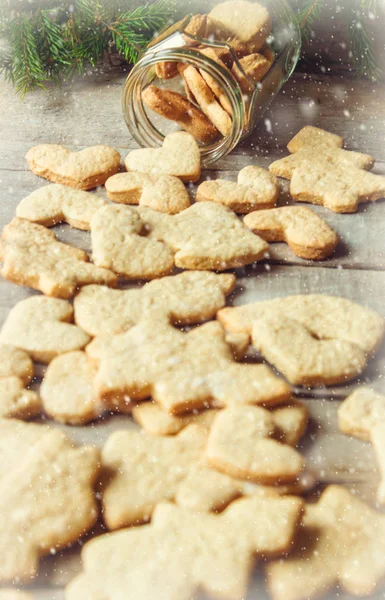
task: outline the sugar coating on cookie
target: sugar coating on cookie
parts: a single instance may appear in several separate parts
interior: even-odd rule
[[[69,245],[59,242],[52,231],[42,226],[17,217],[4,228],[0,242],[0,256],[3,263],[1,271],[3,277],[17,284],[28,286],[40,291],[49,296],[54,296],[60,298],[69,298],[73,296],[77,288],[87,284],[96,283],[111,285],[115,285],[117,278],[115,274],[109,270],[100,268],[89,262],[89,257],[84,251]]]
[[[234,598],[245,597],[250,576],[251,567],[259,557],[284,555],[290,547],[299,523],[303,503],[300,499],[291,497],[254,497],[235,501],[223,512],[218,515],[206,514],[163,503],[157,506],[150,525],[101,536],[87,543],[82,551],[83,571],[66,589],[67,600],[92,599],[102,588],[106,597],[112,597],[116,589],[126,597],[141,598],[162,598],[187,600],[193,597],[201,590],[213,597]]]
[[[75,351],[60,355],[52,360],[46,372],[40,388],[40,393],[45,413],[56,421],[74,425],[81,425],[93,420],[102,415],[107,407],[97,399],[93,387],[93,380],[96,370],[94,365],[90,363],[86,354],[80,351]]]
[[[193,136],[186,132],[174,132],[165,137],[162,147],[157,149],[147,148],[131,151],[127,156],[125,160],[125,165],[128,171],[137,171],[147,173],[154,175],[172,175],[178,177],[183,181],[197,181],[200,177],[201,169],[199,148]]]
[[[276,177],[264,169],[256,166],[248,166],[241,170],[238,175],[237,182],[221,179],[217,179],[205,181],[198,187],[196,201],[211,201],[223,204],[235,212],[244,214],[249,212],[266,208],[274,208],[279,195],[279,185]]]
[[[179,179],[170,175],[153,175],[137,172],[128,172],[126,173],[118,173],[107,180],[105,185],[108,197],[115,202],[125,204],[146,206],[153,209],[170,214],[175,214],[182,211],[190,206],[189,194],[182,181]]]
[[[107,179],[119,170],[120,162],[120,153],[113,148],[103,145],[93,146],[77,152],[73,152],[63,146],[51,144],[41,144],[30,149],[25,156],[30,168],[34,173],[51,181],[84,190],[91,189],[104,184]]]
[[[310,600],[326,595],[338,584],[348,595],[361,596],[371,595],[385,575],[385,516],[374,510],[343,487],[333,485],[326,489],[317,504],[306,504],[305,512],[293,550],[287,558],[269,563],[266,569],[269,590],[273,600],[301,600],[305,598]]]
[[[106,203],[104,199],[94,194],[91,194],[81,190],[77,190],[61,184],[51,184],[38,189],[33,192],[22,200],[16,208],[16,216],[48,227],[62,222],[66,222],[75,228],[83,230],[89,230],[92,217],[98,209]]]
[[[342,213],[351,213],[357,210],[359,203],[377,200],[385,196],[385,177],[366,172],[373,167],[375,161],[371,156],[355,152],[343,150],[343,139],[338,136],[314,127],[306,126],[298,132],[288,145],[290,155],[271,164],[269,168],[276,175],[290,180],[290,194],[297,201],[309,202],[322,205],[335,212]]]
[[[372,429],[378,424],[385,423],[385,396],[367,387],[359,387],[350,394],[339,407],[338,414],[339,427],[345,434],[354,436],[365,441],[370,441]]]
[[[223,270],[243,266],[262,259],[268,250],[268,244],[260,238],[250,232],[230,209],[215,202],[199,202],[175,216],[162,214],[147,208],[138,207],[138,211],[142,221],[148,229],[150,239],[162,241],[168,245],[175,253],[174,262],[177,267],[186,269],[215,270]]]
[[[353,379],[363,371],[367,363],[367,356],[364,350],[355,344],[338,338],[336,333],[335,339],[315,339],[310,331],[301,322],[280,316],[270,317],[263,320],[259,319],[253,324],[252,333],[252,345],[294,385],[328,385],[346,382]]]
[[[304,461],[301,455],[291,447],[272,439],[275,431],[274,417],[266,410],[260,407],[252,406],[238,406],[228,408],[219,412],[211,426],[206,451],[206,459],[211,467],[231,476],[266,484],[295,481],[303,469]]]
[[[210,429],[218,411],[217,409],[209,409],[187,413],[180,415],[172,415],[163,410],[160,406],[153,402],[142,402],[133,408],[132,412],[134,420],[147,432],[152,435],[167,436],[176,434],[189,425],[194,423],[206,429]]]
[[[32,359],[39,362],[48,363],[59,354],[83,348],[90,341],[90,337],[80,328],[71,323],[73,316],[73,309],[70,303],[64,300],[44,297],[45,296],[33,296],[16,304],[10,312],[0,332],[0,343],[4,344],[17,343],[18,347],[28,353]]]
[[[384,335],[384,319],[377,313],[343,298],[313,294],[286,297],[232,308],[221,309],[217,316],[219,320],[228,331],[252,334],[253,345],[293,383],[309,385],[328,384],[346,381],[355,377],[364,369],[370,356],[376,351]],[[293,347],[293,339],[298,341]]]
[[[290,387],[274,375],[266,365],[235,363],[231,347],[226,342],[224,330],[218,322],[212,321],[185,333],[173,327],[155,311],[126,332],[118,335],[97,337],[86,347],[87,354],[99,365],[95,380],[95,389],[99,398],[118,404],[133,400],[142,400],[151,396],[170,414],[179,414],[190,410],[204,408],[214,403],[216,407],[238,404],[260,404],[273,405],[281,403],[290,397]]]
[[[43,425],[29,424],[9,419],[0,420],[0,451],[4,459],[0,474],[0,504],[2,519],[0,538],[2,548],[7,548],[0,565],[0,582],[9,582],[13,580],[28,581],[36,575],[40,557],[76,541],[94,524],[99,511],[92,490],[99,472],[99,450],[89,446],[78,448],[58,429],[51,429]]]
[[[380,504],[385,504],[385,396],[365,387],[360,387],[348,396],[340,406],[338,412],[338,420],[340,429],[346,434],[372,443],[380,473],[380,483],[377,495],[377,499]]]
[[[34,417],[40,413],[41,409],[41,402],[38,394],[34,391],[25,389],[22,379],[16,376],[0,377],[0,418],[19,418],[21,419]]]
[[[136,525],[149,520],[155,507],[160,501],[173,500],[179,484],[186,476],[191,465],[198,462],[203,452],[207,437],[206,432],[195,425],[190,425],[178,435],[171,437],[157,437],[136,431],[119,431],[112,434],[108,439],[102,451],[102,463],[106,474],[102,483],[103,517],[109,529],[114,529],[130,525]]]
[[[144,430],[153,435],[174,435],[190,424],[194,423],[209,430],[218,414],[218,409],[208,409],[200,411],[195,411],[179,415],[172,415],[164,411],[160,406],[153,402],[142,402],[134,407],[132,413],[135,420]],[[298,401],[291,400],[288,404],[279,405],[271,409],[270,414],[274,422],[274,437],[283,443],[295,446],[301,438],[305,432],[308,420],[308,411],[305,405]]]
[[[16,376],[22,380],[24,384],[28,384],[31,380],[33,376],[33,363],[28,353],[21,349],[11,345],[5,344],[0,344],[0,378],[12,376]]]
[[[125,206],[113,206],[109,205],[100,209],[93,217],[91,223],[92,252],[94,261],[97,266],[112,270],[126,279],[151,279],[164,276],[171,272],[174,266],[174,258],[172,250],[161,241],[150,239],[146,234],[145,226],[136,210]]]
[[[268,210],[256,211],[247,215],[244,220],[245,225],[268,242],[286,242],[294,254],[302,258],[312,260],[323,260],[332,254],[338,244],[338,237],[334,230],[324,220],[311,210],[300,206],[286,206]]]
[[[104,286],[91,285],[83,287],[74,299],[75,321],[83,329],[92,336],[121,333],[136,325],[147,312],[155,309],[177,325],[193,325],[213,318],[218,310],[225,306],[227,297],[234,289],[236,281],[234,274],[218,274],[207,271],[186,271],[179,274],[154,280],[140,288],[125,290],[112,289]],[[248,344],[248,340],[243,337],[242,341]]]

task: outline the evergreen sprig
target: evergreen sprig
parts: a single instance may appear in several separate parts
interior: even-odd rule
[[[376,82],[382,75],[382,71],[377,62],[376,57],[373,51],[373,44],[374,40],[371,38],[367,24],[369,18],[376,18],[378,10],[378,0],[350,0],[349,7],[352,12],[351,17],[348,21],[347,32],[347,39],[349,46],[351,63],[356,77],[366,77]],[[297,20],[305,40],[309,40],[315,23],[321,19],[323,9],[327,7],[327,2],[324,0],[300,0],[297,15]]]
[[[52,80],[57,83],[77,72],[82,75],[89,65],[96,66],[108,53],[117,52],[126,62],[133,63],[137,60],[140,50],[146,46],[156,32],[164,26],[172,17],[175,7],[174,0],[161,0],[136,6],[133,0],[77,0],[74,6],[58,4],[54,0],[46,3],[46,8],[19,12],[2,10],[0,14],[0,34],[7,44],[0,51],[0,71],[15,84],[16,90],[22,97],[33,88],[45,86],[46,82]]]

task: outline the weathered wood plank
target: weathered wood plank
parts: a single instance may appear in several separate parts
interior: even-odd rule
[[[340,241],[334,255],[327,260],[318,262],[303,260],[294,255],[285,244],[271,244],[269,262],[284,264],[345,268],[368,269],[385,269],[385,200],[375,203],[369,203],[361,206],[358,212],[354,214],[336,214],[323,207],[307,205],[328,222],[338,233]],[[0,213],[0,224],[1,228],[13,218],[17,205],[23,197],[48,183],[26,170],[15,172],[6,170],[0,172],[0,183],[2,194],[2,205]],[[63,232],[63,240],[82,247],[88,244],[88,234],[65,228]],[[202,179],[220,177],[236,180],[237,170],[227,170],[221,171],[204,171]],[[240,169],[249,164],[258,164],[263,166],[266,161],[240,156],[238,162]],[[286,191],[287,182],[282,182],[282,192],[279,205],[293,204]],[[195,195],[196,186],[190,186],[191,197]],[[381,163],[381,169],[385,174],[385,163]],[[105,192],[100,189],[99,194],[104,196]],[[20,155],[24,157],[24,150]]]
[[[385,106],[383,100],[383,87],[367,81],[347,80],[340,75],[306,74],[298,73],[288,82],[274,101],[271,108],[252,136],[237,149],[237,153],[254,151],[262,154],[274,148],[283,148],[292,135],[305,124],[309,123],[326,127],[346,137],[349,147],[372,153],[380,160],[385,160],[385,150],[382,143],[385,129]],[[31,144],[51,141],[72,145],[83,145],[83,138],[87,144],[104,143],[121,147],[133,147],[122,116],[120,98],[126,74],[119,70],[108,69],[76,82],[76,86],[66,85],[61,88],[51,88],[49,92],[37,91],[27,96],[24,102],[16,97],[10,85],[2,84],[0,91],[0,112],[8,115],[2,126],[4,140],[24,141],[27,137]],[[49,128],[42,127],[42,122],[49,123]]]

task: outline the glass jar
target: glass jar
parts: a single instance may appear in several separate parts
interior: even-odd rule
[[[173,121],[164,119],[147,107],[143,100],[142,92],[151,85],[183,94],[185,90],[183,81],[179,76],[165,79],[158,77],[159,65],[175,63],[175,67],[181,63],[194,67],[202,74],[203,70],[221,89],[227,100],[227,109],[232,121],[230,130],[224,135],[207,143],[199,142],[203,164],[207,166],[228,153],[243,139],[249,135],[277,93],[293,72],[299,57],[301,45],[301,35],[295,15],[286,0],[261,0],[258,2],[266,7],[272,20],[271,32],[264,44],[262,52],[269,57],[270,66],[264,76],[258,81],[251,80],[243,68],[233,43],[218,40],[215,36],[199,37],[190,33],[193,15],[189,15],[159,35],[145,50],[127,78],[123,92],[122,106],[128,129],[138,144],[144,147],[158,147],[162,145],[165,135],[179,128]],[[201,53],[202,47],[215,49],[217,53],[221,50],[229,55],[233,65],[232,69]],[[245,94],[245,81],[247,89]]]

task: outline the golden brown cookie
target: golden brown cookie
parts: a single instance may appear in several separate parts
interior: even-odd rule
[[[147,107],[163,117],[176,123],[183,129],[192,135],[198,140],[204,143],[210,143],[218,137],[219,133],[217,129],[208,118],[187,99],[182,95],[176,92],[150,85],[142,93],[142,98]]]
[[[238,81],[243,92],[247,94],[253,91],[257,82],[261,81],[271,67],[271,63],[264,55],[257,53],[253,53],[239,59],[238,64],[235,62],[232,69],[232,73]]]
[[[265,240],[271,242],[286,242],[294,254],[302,258],[310,260],[323,260],[333,253],[338,243],[338,237],[334,230],[324,220],[311,210],[300,206],[285,206],[269,210],[252,212],[245,217],[244,224]]]
[[[94,261],[97,266],[112,270],[125,279],[144,279],[149,280],[166,275],[174,269],[174,255],[171,249],[164,243],[150,238],[138,212],[134,209],[128,207],[107,205],[98,211],[94,216],[91,223],[92,252]]]
[[[372,168],[375,161],[371,156],[355,152],[343,150],[343,139],[338,136],[314,127],[306,126],[298,132],[288,145],[291,155],[283,158],[271,164],[269,168],[276,175],[290,180],[290,194],[297,201],[309,202],[322,205],[335,212],[342,213],[351,213],[357,210],[359,203],[377,200],[385,196],[385,177],[366,172]]]
[[[384,336],[384,319],[375,312],[342,298],[312,294],[306,295],[290,296],[233,308],[226,308],[219,311],[217,317],[228,331],[252,334],[253,345],[294,384],[314,385],[344,382],[357,376],[365,367],[369,358],[376,350]]]
[[[30,168],[35,174],[54,182],[85,190],[91,189],[104,184],[107,179],[119,170],[120,162],[120,154],[113,148],[103,145],[93,146],[77,152],[72,152],[63,146],[52,144],[41,144],[30,149],[25,156]]]
[[[385,572],[385,516],[375,511],[343,487],[337,486],[329,486],[316,504],[307,504],[299,533],[294,546],[294,550],[286,559],[269,563],[266,570],[269,590],[273,600],[311,600],[327,594],[337,585],[350,596],[366,596],[372,594],[383,579]]]
[[[106,598],[116,597],[116,589],[125,598],[156,600],[163,598],[170,600],[190,600],[201,590],[210,597],[242,598],[246,596],[251,571],[257,558],[284,555],[290,548],[302,513],[302,501],[292,497],[261,497],[236,500],[220,515],[209,515],[184,509],[171,504],[162,504],[157,507],[150,525],[101,536],[87,543],[82,551],[83,571],[66,589],[66,600],[92,600],[102,591]]]
[[[268,245],[257,236],[251,233],[231,210],[226,207],[214,202],[199,202],[178,214],[173,216],[160,213],[144,207],[139,207],[138,212],[149,233],[149,238],[166,243],[175,253],[174,260],[176,266],[183,269],[216,270],[222,271],[231,268],[243,266],[262,259],[268,250]],[[206,235],[209,230],[211,235]]]
[[[338,411],[339,427],[344,433],[372,443],[375,452],[380,473],[380,483],[377,495],[378,502],[385,505],[385,396],[365,387],[360,387],[347,397],[341,405]]]
[[[90,341],[90,337],[80,328],[71,323],[73,316],[73,309],[70,303],[60,299],[48,298],[44,296],[32,296],[16,304],[11,310],[0,332],[0,343],[4,344],[17,343],[17,346],[25,351],[35,360],[39,362],[48,363],[59,354],[83,348]]]
[[[167,135],[161,148],[147,148],[130,151],[125,160],[125,165],[128,171],[137,171],[147,173],[154,175],[172,175],[178,177],[183,181],[189,181],[196,182],[200,177],[201,169],[199,148],[194,137],[186,132],[175,132]]]
[[[183,69],[183,76],[197,103],[200,107],[202,111],[222,135],[226,136],[230,134],[232,129],[232,120],[230,116],[217,100],[212,90],[200,73],[198,69],[190,65]]]
[[[115,202],[125,204],[146,206],[153,209],[170,214],[176,214],[190,206],[190,200],[188,192],[182,181],[175,177],[167,175],[152,175],[138,172],[118,173],[108,179],[105,185],[108,197]]]
[[[115,285],[117,280],[115,273],[92,264],[84,251],[69,245],[59,242],[52,231],[40,225],[15,217],[3,230],[0,242],[0,257],[3,263],[1,273],[4,278],[15,283],[33,288],[40,291],[49,296],[54,296],[60,298],[69,298],[73,296],[78,288],[85,284],[96,283],[111,285]]]
[[[258,406],[233,406],[220,411],[215,418],[210,430],[206,451],[206,459],[211,467],[227,475],[264,484],[286,483],[295,481],[303,470],[304,460],[300,454],[290,446],[272,439],[275,432],[275,425],[273,415],[268,411]]]
[[[279,195],[279,186],[277,178],[261,167],[253,166],[249,166],[242,169],[239,173],[236,182],[223,179],[219,179],[207,180],[200,184],[197,190],[196,201],[210,201],[225,205],[235,212],[243,214],[265,208],[269,209],[274,207]],[[249,221],[244,222],[250,229],[254,229],[249,226]]]
[[[0,479],[0,512],[1,516],[0,545],[3,550],[0,565],[0,582],[8,582],[14,580],[27,581],[36,575],[40,557],[66,547],[80,538],[94,523],[99,512],[94,496],[93,489],[99,470],[99,451],[95,448],[88,446],[77,448],[61,431],[41,425],[31,424],[9,419],[0,420],[0,452],[1,458]]]
[[[48,227],[60,223],[65,222],[69,223],[72,227],[84,230],[89,230],[92,217],[98,209],[106,203],[103,199],[96,195],[81,190],[77,190],[60,184],[51,184],[38,189],[33,192],[22,200],[17,207],[16,212],[16,216]]]
[[[277,405],[290,398],[290,388],[282,380],[275,377],[265,365],[235,363],[231,347],[226,342],[224,331],[218,322],[213,321],[185,333],[173,327],[154,311],[128,331],[119,335],[96,337],[87,347],[87,354],[99,365],[95,381],[95,388],[99,398],[114,402],[116,406],[131,400],[142,400],[151,396],[168,412],[175,414],[205,407],[213,403],[217,406],[244,404]]]
[[[155,310],[170,318],[172,323],[179,326],[196,324],[213,318],[218,310],[226,305],[226,296],[230,294],[235,287],[236,281],[235,276],[229,273],[219,274],[207,271],[186,271],[173,276],[160,278],[146,284],[142,287],[128,290],[113,289],[102,286],[85,286],[74,299],[75,320],[78,325],[92,336],[107,334],[114,334],[123,332],[135,325],[145,316],[147,312]],[[243,337],[242,344],[249,341]]]
[[[262,46],[270,32],[271,28],[271,18],[266,8],[257,2],[250,2],[246,0],[230,0],[216,5],[209,14],[210,17],[218,21],[226,27],[239,42],[248,43],[252,42],[256,50]]]

